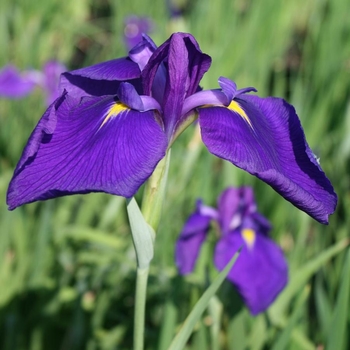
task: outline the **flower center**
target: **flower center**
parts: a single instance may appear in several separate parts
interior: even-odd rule
[[[243,229],[241,233],[242,235],[242,237],[247,245],[248,245],[248,248],[252,248],[254,245],[255,240],[256,238],[256,234],[254,230],[252,229]]]
[[[249,118],[243,109],[237,101],[232,100],[230,104],[227,107],[227,108],[240,115],[249,125],[253,130],[253,127]]]
[[[111,117],[115,117],[119,114],[124,111],[129,110],[129,107],[124,104],[121,102],[116,102],[111,106],[109,110],[100,127],[101,128]]]

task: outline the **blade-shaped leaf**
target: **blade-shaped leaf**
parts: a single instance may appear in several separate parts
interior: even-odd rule
[[[207,307],[211,299],[215,294],[223,282],[236,260],[239,254],[238,251],[227,265],[223,271],[221,271],[212,284],[208,288],[196,304],[186,319],[182,327],[174,339],[169,348],[169,350],[182,350],[184,347],[192,332],[194,327],[203,313]]]
[[[278,338],[273,347],[272,350],[281,350],[286,349],[289,344],[290,346],[290,339],[292,332],[296,325],[301,315],[302,307],[304,304],[310,292],[310,288],[306,287],[302,292],[296,301],[294,309],[290,317],[286,326]]]
[[[283,314],[290,301],[302,288],[307,282],[314,273],[324,264],[330,259],[347,247],[349,243],[347,239],[342,240],[318,255],[313,259],[305,264],[302,268],[292,274],[289,284],[276,301],[270,308],[268,312],[269,316],[271,320],[274,324],[279,324],[284,323],[284,318]]]
[[[133,241],[135,249],[137,255],[137,259],[138,267],[142,269],[147,268],[154,255],[154,237],[155,235],[153,229],[147,224],[135,199],[131,197],[127,204],[127,210],[131,229]]]
[[[346,334],[346,330],[349,317],[349,308],[348,310],[350,295],[350,250],[348,250],[342,274],[341,283],[339,291],[337,298],[336,304],[331,323],[328,335],[328,339],[326,349],[334,349],[341,350],[346,348],[346,338],[348,338],[348,334]]]

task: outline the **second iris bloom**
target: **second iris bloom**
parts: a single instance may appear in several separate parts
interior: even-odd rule
[[[266,310],[286,285],[288,280],[288,266],[281,249],[269,238],[270,224],[267,219],[258,212],[252,188],[248,187],[235,188],[230,187],[219,196],[217,209],[203,205],[202,200],[197,201],[196,210],[190,216],[184,226],[176,245],[176,263],[180,273],[184,275],[191,273],[194,269],[202,245],[207,236],[212,222],[216,222],[219,226],[220,236],[215,248],[214,257],[214,263],[219,270],[223,270],[236,252],[242,247],[239,257],[227,277],[236,287],[252,314],[255,315]]]

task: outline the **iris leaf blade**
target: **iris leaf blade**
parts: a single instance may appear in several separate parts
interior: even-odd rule
[[[346,330],[349,317],[348,312],[349,301],[350,287],[350,250],[348,250],[344,265],[342,274],[341,283],[338,294],[335,308],[329,330],[326,349],[331,349],[340,349],[338,350],[346,349]]]
[[[305,264],[302,269],[297,271],[292,276],[288,285],[284,291],[272,306],[269,310],[269,316],[273,323],[278,324],[283,323],[283,313],[286,308],[289,304],[291,300],[307,282],[314,273],[324,264],[339,253],[348,246],[349,243],[347,239],[344,239],[335,244],[327,249]]]
[[[224,270],[220,272],[212,284],[208,288],[196,304],[186,319],[182,327],[174,339],[169,348],[169,350],[179,350],[183,349],[193,330],[193,329],[201,316],[207,307],[211,299],[215,294],[221,285],[231,269],[238,257],[239,253],[237,252],[226,266]]]

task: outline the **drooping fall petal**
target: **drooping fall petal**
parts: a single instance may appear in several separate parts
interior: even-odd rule
[[[134,62],[128,57],[123,57],[83,68],[63,73],[60,82],[60,90],[61,94],[65,90],[69,92],[71,96],[75,96],[76,100],[84,96],[94,96],[115,95],[121,82],[126,81],[131,81],[139,86],[139,93],[141,89],[141,83],[138,81],[141,74],[138,64]]]
[[[131,110],[123,104],[110,97],[85,97],[79,105],[69,94],[65,94],[53,104],[44,115],[33,132],[16,169],[8,190],[7,201],[10,210],[20,205],[38,200],[43,200],[68,194],[95,192],[104,192],[129,197],[133,195],[141,185],[152,173],[158,162],[164,157],[167,145],[165,136],[160,126],[155,120],[153,111],[141,112]]]
[[[320,167],[306,141],[302,127],[293,107],[283,100],[278,98],[264,98],[248,95],[240,95],[227,107],[212,107],[199,109],[199,121],[201,128],[202,138],[209,151],[219,157],[227,160],[263,180],[294,205],[322,223],[328,223],[328,216],[334,212],[337,200],[336,195],[331,184]]]
[[[190,216],[186,222],[180,234],[176,244],[175,253],[175,261],[180,273],[184,275],[192,272],[195,266],[196,261],[199,255],[200,249],[209,229],[211,217],[200,213],[200,208],[201,202],[197,203],[197,207],[196,211],[192,214]]]
[[[288,266],[281,250],[274,242],[267,237],[251,230],[242,229],[223,236],[216,246],[214,260],[216,266],[219,270],[223,270],[237,250],[242,247],[239,257],[227,277],[236,287],[253,315],[255,315],[267,309],[288,282]]]

